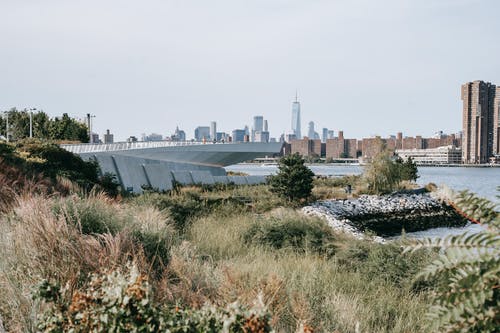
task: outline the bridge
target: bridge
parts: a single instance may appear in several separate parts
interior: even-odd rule
[[[85,160],[92,160],[98,163],[101,174],[111,173],[115,176],[123,188],[130,192],[141,193],[144,186],[165,190],[172,189],[173,183],[177,182],[185,185],[194,184],[212,184],[219,183],[254,184],[264,181],[264,177],[252,176],[227,176],[224,166],[235,164],[261,157],[270,157],[281,152],[282,143],[212,143],[159,141],[157,142],[121,142],[109,144],[61,144],[62,148],[79,155]]]

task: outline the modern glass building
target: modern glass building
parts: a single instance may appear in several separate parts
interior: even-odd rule
[[[194,134],[195,140],[201,142],[205,139],[206,140],[208,140],[210,136],[210,127],[206,126],[198,126],[195,130]]]
[[[243,129],[236,129],[232,131],[232,138],[233,142],[244,142],[245,134],[246,136],[246,131]]]
[[[263,131],[263,127],[264,121],[263,116],[254,116],[254,125],[253,127],[254,131]]]
[[[302,139],[301,130],[300,107],[300,103],[298,102],[298,98],[296,94],[296,98],[292,105],[292,129],[293,133],[297,139]]]

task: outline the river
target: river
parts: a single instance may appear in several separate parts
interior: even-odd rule
[[[425,185],[431,182],[437,185],[445,185],[457,191],[467,189],[482,197],[499,202],[495,195],[500,195],[496,188],[500,185],[500,168],[495,167],[489,168],[455,167],[419,167],[418,170],[419,177],[417,181],[420,185]],[[364,167],[357,165],[309,165],[310,169],[317,175],[341,176],[345,175],[362,173]],[[269,175],[275,173],[278,168],[274,165],[246,164],[239,164],[226,167],[226,170],[242,172],[252,175]]]
[[[419,177],[417,181],[420,185],[425,185],[432,182],[438,185],[445,185],[457,191],[466,189],[492,201],[498,203],[499,199],[497,197],[500,193],[497,189],[500,184],[500,168],[446,167],[419,167],[418,170]],[[317,175],[339,176],[362,173],[364,167],[357,165],[309,165],[310,169]],[[407,236],[416,238],[427,237],[440,237],[451,234],[459,234],[466,231],[475,232],[479,231],[481,227],[477,225],[470,225],[464,228],[442,228],[432,229],[420,232],[410,233]],[[239,164],[226,167],[227,171],[243,172],[252,175],[271,175],[277,171],[277,165],[244,164]]]

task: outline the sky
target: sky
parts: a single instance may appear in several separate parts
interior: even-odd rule
[[[230,133],[232,129],[252,126],[253,116],[260,115],[267,119],[272,138],[291,131],[291,107],[297,90],[301,105],[302,133],[307,133],[307,122],[314,121],[318,133],[324,127],[344,131],[344,137],[357,138],[379,135],[385,137],[400,131],[409,136],[419,135],[428,136],[439,130],[449,133],[459,132],[462,126],[460,84],[479,79],[500,85],[500,0],[165,0],[43,0],[0,0],[0,111],[13,107],[42,109],[53,117],[65,113],[81,119],[88,113],[94,115],[94,131],[102,135],[109,128],[117,141],[146,133],[172,134],[178,125],[191,139],[197,126],[209,126],[210,121],[216,121],[218,130]]]

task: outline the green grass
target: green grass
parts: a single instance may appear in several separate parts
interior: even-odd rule
[[[425,324],[421,319],[426,310],[426,294],[417,290],[413,279],[416,272],[433,257],[428,255],[411,256],[402,255],[401,245],[380,245],[352,239],[344,235],[331,234],[327,240],[334,245],[335,255],[329,256],[322,254],[304,243],[296,242],[291,246],[275,246],[274,239],[260,238],[242,246],[241,242],[256,225],[267,230],[266,223],[279,239],[278,243],[282,244],[277,225],[281,226],[283,237],[291,235],[287,225],[303,221],[302,229],[317,225],[317,220],[300,217],[291,210],[273,212],[264,216],[256,217],[250,214],[222,218],[214,216],[197,220],[192,226],[187,238],[199,258],[211,258],[202,264],[211,266],[210,272],[220,277],[211,289],[223,289],[218,293],[230,298],[243,297],[269,285],[269,281],[281,281],[267,292],[280,300],[272,311],[275,315],[276,327],[284,331],[293,331],[300,320],[322,331],[354,332],[357,322],[362,332],[423,332]],[[229,282],[231,292],[226,291]]]

